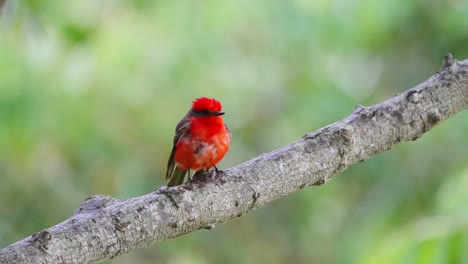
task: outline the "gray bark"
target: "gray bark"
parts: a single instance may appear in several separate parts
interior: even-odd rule
[[[402,142],[415,140],[440,122],[468,107],[468,60],[458,62],[449,54],[445,58],[442,68],[425,82],[380,104],[370,107],[358,106],[351,115],[344,119],[311,133],[305,135],[294,143],[258,157],[225,171],[221,177],[215,178],[204,174],[195,181],[173,188],[162,187],[151,193],[131,199],[121,200],[106,196],[96,195],[85,200],[71,217],[63,222],[35,234],[5,248],[0,250],[0,263],[96,263],[157,242],[182,235],[203,228],[211,228],[215,225],[243,215],[257,208],[308,186],[323,184],[333,176],[354,164],[365,160]]]

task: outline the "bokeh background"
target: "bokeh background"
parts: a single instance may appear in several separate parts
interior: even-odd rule
[[[356,104],[371,105],[378,103],[423,81],[438,70],[445,54],[451,52],[458,59],[468,59],[468,2],[461,0],[432,1],[384,0],[308,0],[128,1],[52,1],[10,1],[0,20],[0,248],[68,218],[84,199],[97,193],[122,198],[143,195],[164,184],[165,166],[171,147],[175,125],[188,109],[192,100],[200,96],[214,97],[222,101],[233,136],[232,148],[219,167],[227,168],[290,143],[305,134],[349,115]],[[124,255],[107,263],[274,263],[468,263],[468,112],[462,112],[432,130],[417,141],[403,144],[368,161],[354,166],[323,186],[305,189],[209,231],[199,231]]]

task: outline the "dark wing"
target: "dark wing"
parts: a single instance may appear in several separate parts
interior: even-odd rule
[[[166,180],[169,180],[168,187],[182,184],[186,174],[187,170],[183,171],[179,170],[174,161],[174,157],[176,149],[176,146],[179,140],[183,136],[189,136],[187,135],[189,132],[188,127],[191,123],[186,115],[177,125],[173,142],[173,146],[168,162],[166,176]]]

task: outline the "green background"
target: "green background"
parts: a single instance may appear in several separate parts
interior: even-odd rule
[[[10,2],[0,21],[0,248],[68,218],[84,199],[98,193],[123,199],[143,195],[164,184],[164,175],[175,126],[197,96],[210,96],[221,100],[233,137],[231,149],[219,167],[227,168],[290,143],[305,134],[349,115],[357,104],[369,106],[387,99],[422,82],[438,70],[445,54],[450,52],[459,60],[468,58],[468,2],[461,0],[434,1],[306,0],[130,1],[51,1],[24,0]],[[321,187],[307,188],[209,231],[199,231],[124,255],[108,263],[468,263],[468,112],[463,112],[444,122],[415,142],[406,143],[351,168]]]

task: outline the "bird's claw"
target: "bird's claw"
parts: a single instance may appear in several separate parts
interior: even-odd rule
[[[224,171],[220,170],[215,166],[214,165],[214,170],[217,175],[224,173]]]
[[[212,172],[211,177],[213,179],[216,181],[220,181],[222,184],[226,182],[225,181],[222,176],[222,174],[225,172],[221,170],[219,170],[215,165],[215,170]]]

